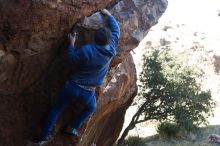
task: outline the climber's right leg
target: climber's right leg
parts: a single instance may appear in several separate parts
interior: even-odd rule
[[[96,99],[95,90],[91,91],[81,88],[80,91],[81,89],[81,94],[80,94],[81,96],[79,100],[79,102],[81,102],[84,106],[84,110],[82,111],[81,112],[78,116],[77,115],[69,126],[65,128],[64,133],[67,134],[74,136],[77,136],[78,134],[77,130],[78,130],[85,121],[85,120],[89,118],[89,116],[96,111]]]

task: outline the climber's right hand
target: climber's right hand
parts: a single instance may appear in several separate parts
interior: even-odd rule
[[[110,16],[111,14],[107,9],[103,9],[102,11],[101,9],[101,13],[104,15]]]

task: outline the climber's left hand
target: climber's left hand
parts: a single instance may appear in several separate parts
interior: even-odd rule
[[[70,42],[73,46],[75,44],[77,33],[75,31],[73,34],[69,33],[68,36]]]

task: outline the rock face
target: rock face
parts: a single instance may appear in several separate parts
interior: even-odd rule
[[[40,0],[33,0],[29,1],[21,0],[12,0],[8,1],[0,0],[0,116],[1,114],[0,123],[0,139],[1,145],[21,146],[26,145],[27,140],[37,136],[40,132],[42,125],[46,118],[57,93],[71,72],[65,61],[65,50],[67,43],[65,37],[74,23],[85,16],[87,16],[100,9],[108,6],[112,14],[118,19],[122,31],[121,36],[120,43],[118,47],[118,55],[113,59],[110,70],[106,78],[105,83],[101,88],[97,90],[97,112],[80,128],[79,132],[81,140],[63,136],[59,134],[60,127],[80,111],[82,105],[76,105],[66,110],[58,122],[55,131],[57,133],[54,140],[48,145],[54,146],[71,145],[84,146],[88,146],[94,143],[98,146],[111,146],[117,138],[121,130],[123,123],[125,111],[131,103],[137,91],[135,68],[131,57],[128,52],[133,49],[148,31],[151,26],[155,24],[166,8],[167,4],[167,0],[126,0],[118,2],[111,0],[102,1],[100,0],[85,0],[81,1],[61,0],[52,1]],[[91,42],[94,29],[94,22],[97,21],[101,22],[101,17],[96,14],[98,17],[91,16],[82,21],[79,30],[80,37],[77,41],[79,46],[84,43]],[[72,69],[77,71],[77,67]]]

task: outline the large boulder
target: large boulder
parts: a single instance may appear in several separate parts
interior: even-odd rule
[[[23,146],[26,145],[27,141],[39,135],[42,126],[49,113],[49,111],[59,90],[72,71],[77,71],[77,68],[67,66],[65,59],[65,51],[67,43],[66,36],[76,22],[80,19],[79,33],[79,37],[76,44],[80,47],[84,43],[92,42],[92,35],[94,31],[102,22],[102,17],[97,13],[91,15],[99,9],[107,7],[119,22],[122,31],[119,45],[117,49],[118,54],[113,60],[104,84],[101,88],[97,89],[97,112],[94,113],[79,130],[79,139],[62,136],[59,132],[60,127],[71,119],[75,115],[80,112],[81,105],[75,105],[67,109],[59,120],[55,130],[56,134],[55,138],[49,145],[54,146],[71,145],[88,146],[94,143],[98,146],[109,146],[113,144],[117,138],[122,128],[125,113],[137,92],[135,67],[129,53],[147,33],[150,27],[155,24],[166,8],[167,4],[167,0],[125,0],[121,1],[115,0],[108,0],[104,1],[98,0],[82,0],[78,1],[66,0],[47,1],[45,0],[33,0],[29,1],[21,0],[9,0],[11,1],[0,0],[0,102],[0,125],[0,139],[1,145]]]

